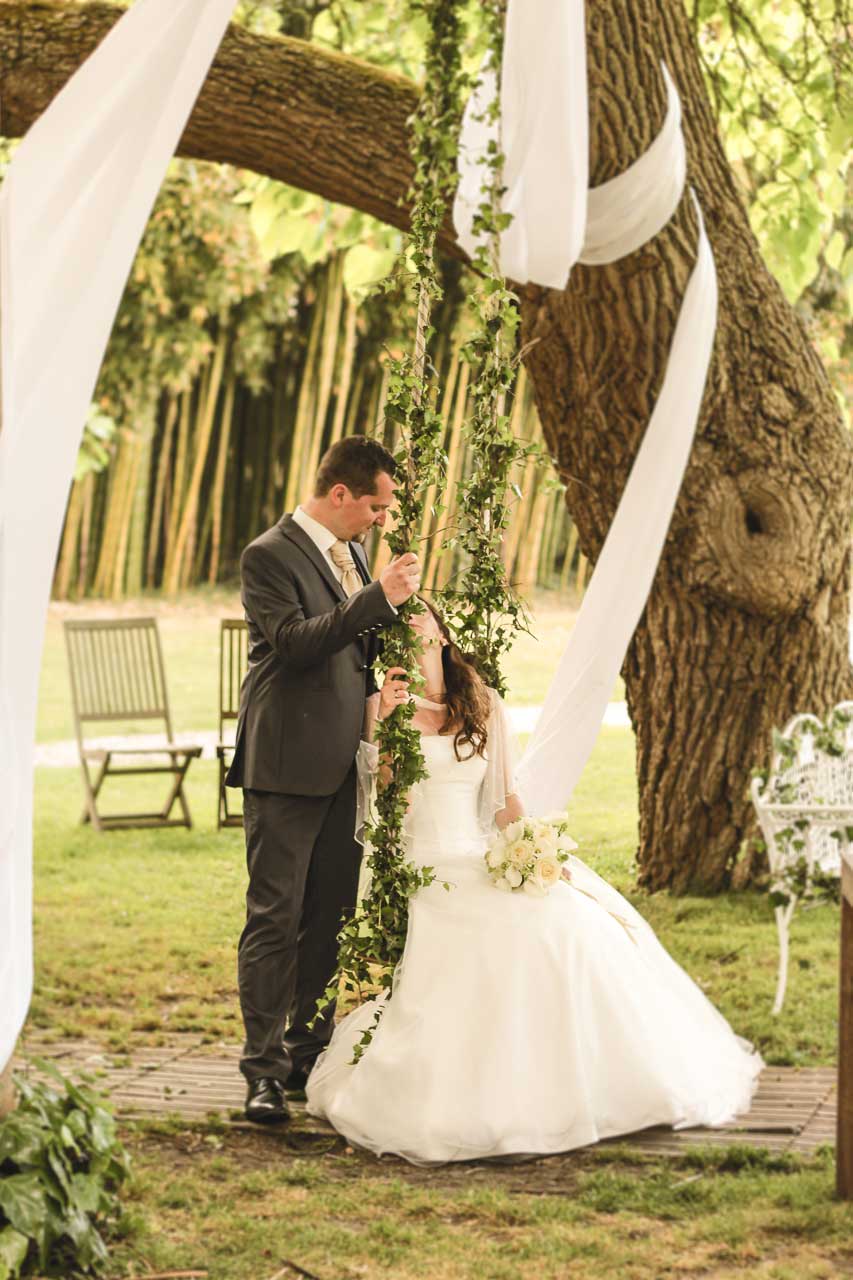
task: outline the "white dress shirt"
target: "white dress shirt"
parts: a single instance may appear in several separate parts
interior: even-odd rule
[[[297,506],[292,514],[292,518],[313,541],[327,561],[337,581],[342,582],[343,572],[334,562],[330,554],[332,545],[339,539],[325,526],[306,513],[302,506]],[[396,617],[397,609],[389,602],[389,605]]]
[[[293,519],[313,541],[329,565],[338,582],[342,582],[343,572],[334,562],[330,554],[331,548],[338,539],[334,533],[321,523],[306,513],[301,506],[297,506],[292,515]]]

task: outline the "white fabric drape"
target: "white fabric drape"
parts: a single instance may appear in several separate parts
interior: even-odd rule
[[[0,1067],[9,1059],[29,1003],[32,980],[31,896],[32,761],[36,704],[46,610],[64,511],[82,431],[115,313],[154,199],[233,9],[234,0],[137,0],[32,128],[16,152],[0,193],[0,371],[2,375],[2,413],[0,417],[0,889]]]
[[[502,274],[518,282],[529,280],[560,289],[566,286],[571,267],[577,259],[584,239],[588,177],[588,121],[584,8],[582,0],[509,0],[501,81],[501,140],[505,158],[503,210],[514,217],[501,239],[500,260]],[[473,219],[481,202],[482,160],[495,132],[481,117],[495,93],[495,74],[486,70],[467,105],[461,133],[458,164],[459,180],[453,214],[458,240],[473,258],[480,239],[472,232]]]
[[[530,1],[509,0],[501,91],[502,143],[505,156],[503,209],[514,217],[501,239],[501,270],[514,280],[563,289],[577,260],[589,265],[608,264],[635,251],[665,227],[685,190],[686,158],[678,94],[667,68],[662,66],[668,103],[664,123],[648,150],[622,174],[590,191],[578,186],[580,172],[585,174],[588,127],[584,60],[577,49],[585,43],[582,0],[537,0],[535,21]],[[715,265],[699,207],[693,196],[699,227],[696,263],[685,292],[660,393],[571,636],[518,769],[519,788],[529,812],[541,813],[565,807],[591,751],[632,635],[650,591],[692,445],[711,356],[716,323],[717,293]],[[460,187],[453,213],[458,239],[470,254],[477,248],[471,220],[481,199],[482,160],[497,131],[482,118],[495,93],[495,77],[486,71],[466,110],[460,140]]]
[[[693,197],[700,229],[697,259],[686,290],[672,344],[665,380],[582,604],[581,610],[518,770],[521,793],[531,813],[546,812],[566,804],[592,750],[626,652],[652,584],[691,449],[713,346],[717,307],[717,284],[713,258],[699,208]]]
[[[681,105],[674,83],[666,66],[662,63],[661,68],[667,91],[667,112],[661,129],[647,150],[624,173],[588,191],[587,218],[579,260],[588,266],[611,263],[633,252],[659,233],[672,217],[683,194],[686,172],[686,151],[681,127]]]

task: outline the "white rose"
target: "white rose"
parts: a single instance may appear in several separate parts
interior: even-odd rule
[[[508,843],[513,842],[522,836],[524,828],[524,819],[517,819],[506,827],[502,834],[504,841]]]
[[[501,876],[494,880],[493,883],[496,888],[504,892],[512,892],[512,887],[508,882],[505,877]]]
[[[517,840],[510,845],[506,851],[506,857],[509,864],[514,867],[520,869],[529,861],[530,852],[523,840]]]
[[[537,898],[541,898],[547,895],[547,890],[542,885],[538,883],[534,876],[524,881],[523,889],[530,896]]]
[[[511,888],[516,888],[522,884],[523,877],[519,871],[513,866],[508,866],[505,872],[505,879]]]
[[[486,861],[488,866],[493,869],[500,867],[504,860],[505,852],[503,848],[499,847],[491,847],[486,854]]]
[[[561,868],[559,863],[556,858],[548,857],[540,860],[538,864],[533,878],[546,890],[551,888],[561,877]]]

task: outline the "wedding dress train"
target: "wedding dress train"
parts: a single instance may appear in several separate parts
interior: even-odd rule
[[[480,756],[457,761],[451,736],[422,737],[429,777],[414,787],[407,825],[410,858],[435,868],[438,880],[412,898],[406,947],[389,1004],[362,1059],[352,1066],[353,1047],[374,1017],[376,1001],[368,1001],[342,1020],[307,1085],[308,1111],[327,1120],[351,1142],[377,1153],[396,1153],[415,1163],[564,1151],[655,1125],[720,1125],[748,1107],[762,1063],[658,942],[653,932],[629,903],[578,858],[570,858],[571,883],[559,882],[546,898],[497,891],[486,874],[480,800],[487,764]]]

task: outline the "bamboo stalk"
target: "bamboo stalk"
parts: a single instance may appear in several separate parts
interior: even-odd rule
[[[191,389],[182,393],[181,398],[178,438],[174,470],[174,480],[171,489],[163,571],[161,585],[172,575],[175,556],[176,540],[183,502],[191,423],[193,393]]]
[[[229,435],[233,443],[232,463],[229,473],[232,481],[225,486],[222,541],[226,556],[231,555],[242,548],[239,538],[238,517],[243,488],[245,430],[252,401],[240,394],[239,387],[235,398],[234,425]]]
[[[175,594],[182,583],[186,583],[189,568],[192,563],[193,541],[191,536],[196,527],[200,488],[213,428],[214,417],[223,375],[228,343],[228,331],[227,314],[222,314],[219,321],[219,332],[207,386],[207,393],[199,411],[199,420],[194,443],[195,455],[182,514],[175,542],[174,554],[168,578],[164,582],[164,589],[167,594]]]
[[[454,411],[451,419],[447,471],[446,501],[440,524],[446,529],[452,523],[457,508],[455,490],[464,462],[464,434],[462,429],[466,413],[471,366],[465,361],[460,367],[456,386]],[[441,541],[430,547],[429,568],[425,585],[431,591],[442,589],[448,583],[456,556],[449,550],[441,551]]]
[[[137,452],[135,485],[132,492],[127,561],[125,568],[125,587],[131,597],[141,593],[144,578],[145,546],[150,526],[149,505],[153,442],[159,397],[159,387],[149,385],[140,388],[141,410],[137,427]]]
[[[334,444],[343,436],[351,385],[357,340],[357,329],[358,305],[352,298],[348,296],[346,309],[343,350],[339,380],[336,390],[336,403],[329,444]]]
[[[125,431],[120,433],[113,463],[108,472],[108,484],[94,587],[95,595],[109,596],[115,571],[114,565],[123,516],[123,506],[127,485],[127,474],[131,465],[131,436]]]
[[[550,586],[554,562],[555,548],[561,529],[561,491],[553,488],[549,493],[545,525],[537,568],[537,583],[544,586]]]
[[[199,500],[189,524],[189,531],[181,555],[176,554],[176,570],[178,577],[178,591],[186,586],[192,575],[198,530],[197,525],[201,491],[207,459],[206,453],[202,465],[199,486]],[[190,477],[194,474],[196,464],[199,439],[204,430],[204,420],[209,402],[213,361],[206,368],[202,377],[200,392],[196,401],[195,422],[191,432],[191,449],[193,456],[193,466]],[[186,511],[186,504],[189,498],[190,486],[188,481],[182,520]],[[212,420],[215,421],[215,404]]]
[[[565,557],[561,573],[560,582],[561,590],[567,590],[569,585],[571,571],[578,540],[578,531],[576,525],[572,522],[570,526]]]
[[[324,308],[320,301],[321,295],[325,301],[328,283],[325,279],[318,293],[309,334],[308,350],[303,368],[290,453],[284,505],[286,511],[291,512],[302,496],[302,461],[306,446],[306,439],[310,438],[315,386],[315,369],[323,326]]]
[[[90,552],[95,490],[95,472],[89,472],[83,479],[83,508],[80,533],[80,545],[78,565],[78,578],[77,593],[78,597],[83,598],[87,592],[89,573]]]
[[[129,441],[130,458],[125,481],[125,489],[121,499],[119,529],[109,588],[109,599],[119,600],[123,597],[127,560],[127,551],[133,514],[133,498],[143,451],[141,441],[134,435]]]
[[[382,365],[382,370],[377,399],[374,422],[374,434],[380,424],[384,419],[384,409],[387,398],[390,376],[390,370],[387,363]]]
[[[586,581],[588,566],[587,557],[581,552],[579,556],[577,572],[575,584],[576,590],[580,595],[583,592]]]
[[[208,573],[208,582],[212,587],[217,581],[220,561],[226,469],[237,382],[236,376],[232,369],[226,385],[220,424],[220,433],[212,492],[209,507],[212,513],[211,555]]]
[[[202,581],[204,574],[204,564],[210,544],[212,535],[213,511],[210,502],[203,503],[204,514],[202,518],[201,531],[195,541],[194,552],[190,561],[189,550],[185,560],[185,568],[188,561],[190,566],[182,583],[182,587],[192,586]]]
[[[337,353],[343,297],[343,257],[339,254],[329,265],[329,284],[327,288],[323,340],[319,357],[318,386],[315,404],[313,429],[302,476],[302,492],[312,485],[319,463],[331,396]]]
[[[503,539],[502,554],[507,577],[511,581],[515,581],[515,567],[519,548],[529,511],[529,501],[534,489],[537,463],[535,458],[528,458],[519,483],[522,497],[516,498]],[[523,437],[527,423],[532,421],[533,436],[539,429],[538,416],[531,414],[531,396],[526,372],[522,366],[517,379],[511,417],[512,430],[516,438]]]
[[[258,488],[263,487],[264,495],[261,523],[268,525],[272,523],[277,503],[277,492],[280,486],[279,474],[281,453],[286,446],[287,439],[285,406],[287,398],[288,384],[287,370],[283,368],[283,333],[277,334],[277,360],[272,382],[272,393],[271,402],[268,406],[269,422],[267,430],[268,448],[265,466],[265,473]]]
[[[68,502],[62,539],[60,555],[54,582],[54,596],[62,601],[69,598],[71,580],[76,564],[83,508],[83,480],[75,480],[71,489]]]
[[[419,546],[423,559],[422,570],[426,570],[434,549],[431,541],[433,529],[438,526],[433,510],[438,496],[446,496],[437,494],[437,484],[432,484],[426,493],[419,537]],[[453,348],[449,370],[443,382],[443,392],[440,413],[446,424],[445,437],[445,450],[447,450],[447,439],[451,431],[450,418],[460,365],[460,350],[458,345]]]
[[[520,587],[530,589],[536,585],[537,570],[549,497],[545,483],[545,479],[540,470],[535,497],[527,514],[526,525],[526,535],[521,544],[519,568],[517,582]]]
[[[342,438],[350,436],[354,434],[359,423],[361,406],[364,397],[365,377],[365,368],[361,367],[356,374],[354,387],[350,394],[343,431]]]
[[[149,521],[149,540],[145,578],[146,588],[153,589],[155,582],[157,560],[164,531],[164,520],[166,485],[167,476],[171,469],[173,436],[178,414],[179,401],[177,396],[173,391],[169,396],[159,453],[155,486]]]

